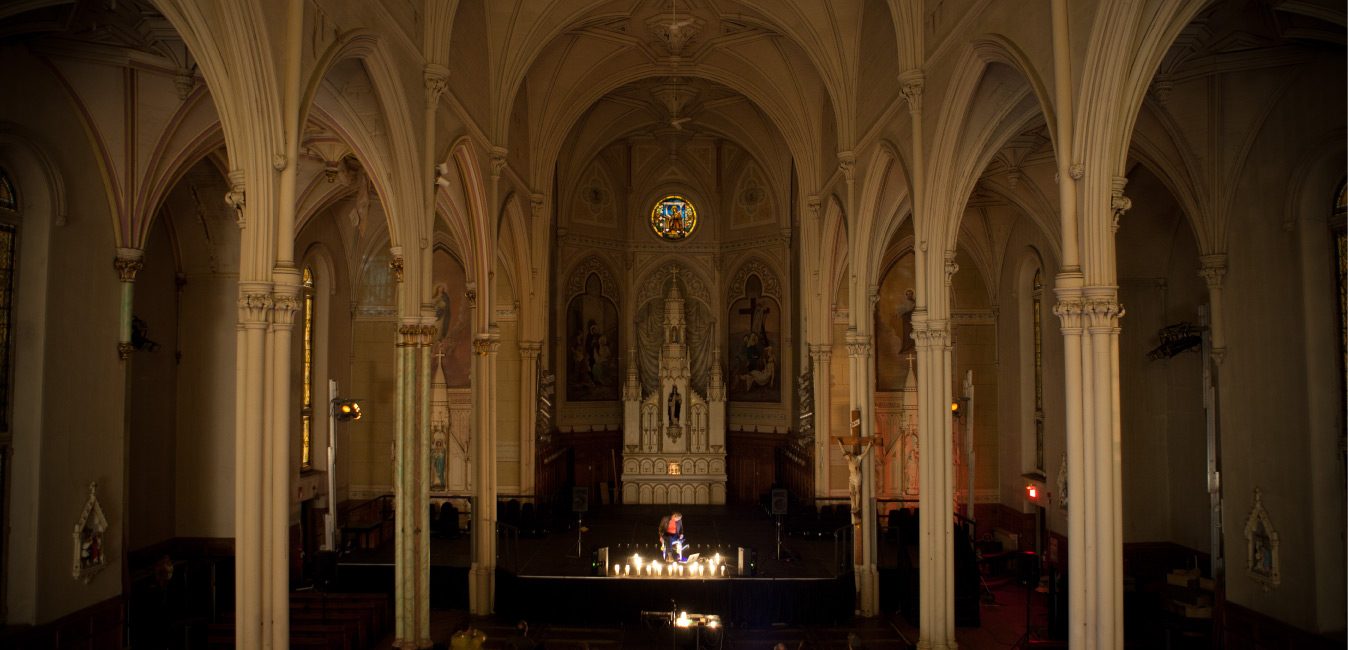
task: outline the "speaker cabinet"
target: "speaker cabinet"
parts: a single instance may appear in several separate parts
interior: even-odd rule
[[[771,492],[770,509],[772,515],[784,515],[788,514],[789,502],[788,490],[784,489],[773,489]]]
[[[583,513],[588,511],[590,496],[588,487],[572,487],[572,503],[571,508],[573,513]]]

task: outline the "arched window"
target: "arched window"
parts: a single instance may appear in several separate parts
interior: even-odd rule
[[[311,267],[305,266],[303,270],[302,283],[302,389],[301,411],[302,425],[301,458],[301,471],[311,470],[313,466],[312,448],[313,432],[313,402],[315,394],[314,384],[315,316],[315,273]]]
[[[1020,263],[1015,280],[1015,292],[1018,317],[1018,338],[1019,418],[1019,463],[1024,474],[1045,475],[1044,360],[1044,292],[1042,263],[1037,251],[1027,251]]]

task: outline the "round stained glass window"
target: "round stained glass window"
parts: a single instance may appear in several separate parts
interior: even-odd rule
[[[661,238],[670,241],[676,241],[681,240],[691,235],[697,224],[697,215],[693,204],[682,196],[676,195],[669,195],[657,202],[651,212],[650,223],[653,230]]]

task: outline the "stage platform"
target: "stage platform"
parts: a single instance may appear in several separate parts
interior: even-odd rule
[[[534,621],[604,624],[636,622],[647,612],[679,610],[720,616],[733,625],[812,624],[839,622],[852,617],[855,598],[846,537],[792,537],[782,533],[780,557],[778,551],[777,520],[758,506],[607,505],[584,514],[563,530],[549,531],[536,538],[520,536],[506,526],[498,536],[497,612]],[[721,554],[735,571],[740,547],[746,550],[744,574],[708,579],[605,577],[597,562],[596,550],[608,547],[611,565],[637,551],[645,558],[657,557],[659,518],[676,509],[683,513],[685,536],[690,546],[686,553]],[[467,608],[467,572],[471,559],[470,536],[465,534],[431,538],[431,605],[438,609]],[[393,546],[391,539],[377,549],[352,552],[339,557],[336,576],[337,588],[393,590]]]

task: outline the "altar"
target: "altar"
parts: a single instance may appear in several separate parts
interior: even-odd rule
[[[621,480],[623,502],[637,504],[724,504],[726,500],[725,434],[726,428],[726,389],[719,363],[713,361],[704,394],[700,394],[691,381],[689,346],[684,300],[679,288],[678,273],[675,268],[668,278],[669,288],[665,294],[658,365],[658,389],[650,390],[640,382],[635,358],[629,362],[623,389],[623,455]],[[714,353],[712,359],[719,359],[719,353]]]

